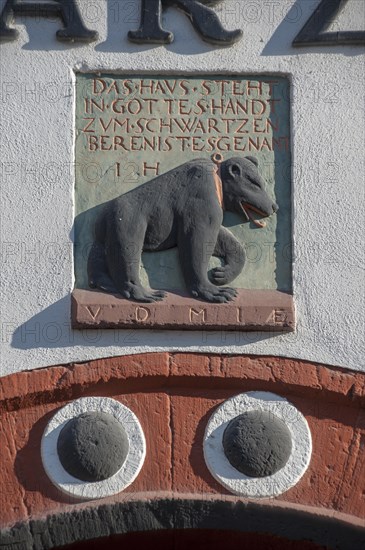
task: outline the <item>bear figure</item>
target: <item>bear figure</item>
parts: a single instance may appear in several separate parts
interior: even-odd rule
[[[200,159],[189,161],[106,203],[96,223],[95,238],[88,260],[89,287],[120,295],[124,298],[139,302],[153,302],[163,300],[166,292],[142,287],[139,275],[142,251],[163,251],[177,246],[181,268],[188,292],[194,297],[207,302],[225,303],[234,299],[237,293],[236,289],[225,286],[238,276],[246,262],[244,248],[228,229],[222,226],[223,209],[240,214],[246,222],[250,220],[258,226],[265,225],[253,217],[253,211],[261,217],[270,216],[279,209],[265,191],[265,184],[259,173],[257,160],[252,157],[233,157],[220,163],[209,159]],[[214,268],[208,279],[208,264],[212,255],[223,259],[224,265]]]

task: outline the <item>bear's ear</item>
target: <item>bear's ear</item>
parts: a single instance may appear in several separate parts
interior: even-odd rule
[[[230,175],[234,178],[241,177],[242,175],[242,170],[241,166],[237,163],[234,163],[228,166],[228,171]]]
[[[248,160],[251,162],[257,167],[258,167],[258,162],[257,158],[251,156],[248,156],[244,158]]]

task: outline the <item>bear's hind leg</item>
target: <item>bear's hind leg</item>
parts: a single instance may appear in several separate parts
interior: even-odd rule
[[[139,273],[140,269],[140,263],[143,246],[145,230],[142,226],[138,226],[134,232],[130,231],[125,233],[133,235],[133,239],[129,240],[119,231],[112,232],[113,238],[108,241],[106,249],[106,257],[108,270],[114,283],[118,293],[127,299],[138,302],[149,303],[160,301],[165,297],[166,293],[161,290],[155,290],[143,287],[140,281]]]
[[[88,257],[87,269],[88,275],[88,283],[90,288],[97,289],[112,293],[117,293],[117,289],[107,271],[104,245],[94,241]]]

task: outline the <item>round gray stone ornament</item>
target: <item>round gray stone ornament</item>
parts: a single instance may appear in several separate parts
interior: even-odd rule
[[[87,397],[73,401],[58,411],[50,420],[43,434],[41,445],[41,453],[43,465],[50,480],[62,491],[77,498],[88,499],[104,498],[121,492],[133,482],[141,470],[146,454],[146,445],[143,431],[137,417],[131,410],[114,399],[103,397]]]
[[[258,410],[246,412],[231,420],[224,431],[222,442],[225,454],[231,465],[240,472],[250,477],[258,478],[272,475],[284,467],[290,456],[292,445],[291,434],[285,423],[279,418],[268,412]]]
[[[249,498],[271,498],[281,494],[297,484],[309,466],[312,450],[311,434],[306,420],[299,410],[284,398],[270,392],[248,392],[234,397],[221,404],[212,415],[206,428],[204,443],[204,456],[208,469],[216,480],[232,493]]]
[[[126,458],[128,451],[128,438],[123,426],[110,414],[99,412],[86,412],[68,421],[59,434],[57,445],[57,450],[60,461],[65,470],[78,479],[85,481],[101,481],[109,478],[121,468]]]

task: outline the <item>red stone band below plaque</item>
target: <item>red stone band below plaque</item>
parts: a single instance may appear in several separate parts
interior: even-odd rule
[[[238,290],[238,296],[232,303],[224,304],[206,303],[187,296],[180,292],[168,292],[166,298],[161,302],[147,304],[129,301],[117,296],[96,291],[76,289],[72,294],[72,323],[74,328],[151,328],[160,327],[165,329],[212,330],[278,331],[287,332],[295,331],[295,319],[293,297],[286,293],[274,290]]]

